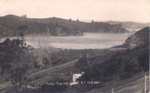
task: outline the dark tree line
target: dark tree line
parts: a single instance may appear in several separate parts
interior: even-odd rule
[[[12,39],[12,40],[8,38],[4,41],[1,43],[0,44],[0,60],[1,74],[6,74],[3,72],[9,72],[11,82],[13,82],[11,83],[17,87],[17,89],[18,89],[22,90],[22,86],[24,83],[26,70],[25,66],[21,65],[23,64],[23,59],[22,61],[23,56],[25,53],[25,51],[28,51],[28,46],[25,44],[24,39],[24,32],[28,27],[23,25],[18,27],[18,38],[16,39]]]
[[[11,63],[13,62],[17,62],[20,61],[20,57],[19,59],[21,52],[21,51],[25,50],[23,51],[27,50],[27,47],[20,47],[20,45],[24,42],[22,40],[16,39],[10,40],[8,37],[4,42],[0,43],[0,65],[2,69],[1,72],[2,74],[3,72],[6,68],[5,66],[7,66]]]

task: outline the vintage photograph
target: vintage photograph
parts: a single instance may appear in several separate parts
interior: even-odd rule
[[[0,93],[150,93],[150,89],[149,82],[150,78],[149,73],[149,48],[150,14],[150,0],[0,0]]]

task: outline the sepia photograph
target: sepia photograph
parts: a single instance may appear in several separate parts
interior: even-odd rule
[[[149,48],[150,14],[150,0],[0,0],[0,93],[150,93],[150,89],[149,60]]]

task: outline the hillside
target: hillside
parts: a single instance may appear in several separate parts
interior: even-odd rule
[[[124,44],[125,45],[129,45],[131,47],[139,46],[144,44],[145,43],[149,41],[149,32],[150,28],[149,27],[145,27],[147,28],[142,29],[134,34],[127,38]]]
[[[10,36],[17,35],[17,34],[20,30],[21,29],[17,29],[22,26],[27,26],[27,29],[22,32],[25,34],[44,34],[56,36],[63,35],[61,36],[72,35],[83,35],[81,34],[83,33],[78,30],[72,29],[56,24],[47,24],[35,22],[29,21],[25,18],[12,15],[6,15],[8,16],[1,17],[0,20],[0,26],[2,26],[0,30],[1,33],[0,34],[3,35]]]
[[[116,25],[111,25],[107,23],[103,22],[94,22],[94,21],[90,23],[82,22],[78,20],[76,21],[70,19],[68,20],[60,18],[53,17],[53,18],[37,19],[27,19],[33,22],[35,22],[35,21],[40,23],[51,24],[56,24],[56,23],[64,26],[70,28],[78,29],[83,32],[104,32],[108,33],[110,32],[115,33],[119,33],[119,32],[121,33],[128,32],[127,30],[121,27],[121,25],[118,25],[114,24]]]
[[[144,44],[145,43],[149,42],[149,30],[150,28],[149,27],[145,27],[145,28],[138,31],[130,36],[125,40],[124,44],[112,47],[112,48],[116,49],[114,48],[133,48]]]
[[[106,81],[110,81],[115,79],[120,80],[128,79],[128,78],[132,77],[136,74],[144,72],[149,70],[149,35],[149,31],[148,27],[147,27],[143,29],[134,34],[136,36],[139,38],[138,41],[143,43],[138,43],[136,46],[123,51],[119,51],[110,56],[108,55],[107,54],[108,58],[106,57],[104,61],[102,62],[100,58],[98,57],[94,59],[98,59],[96,63],[91,66],[87,67],[84,74],[79,79],[79,81],[93,81],[91,80],[99,81],[105,83]],[[132,36],[128,37],[131,38]],[[94,61],[89,60],[92,62]]]
[[[9,36],[15,35],[19,32],[16,32],[19,30],[18,27],[23,25],[28,27],[29,28],[24,31],[24,34],[48,34],[56,36],[62,35],[60,36],[73,35],[82,35],[83,32],[94,32],[111,33],[124,33],[129,32],[125,29],[121,27],[123,26],[119,25],[112,25],[107,23],[101,22],[90,22],[92,23],[80,22],[79,20],[75,21],[71,20],[72,19],[68,20],[59,18],[52,17],[54,18],[45,18],[41,19],[31,18],[21,17],[12,15],[8,15],[6,16],[0,17],[0,29],[1,35],[11,35]]]

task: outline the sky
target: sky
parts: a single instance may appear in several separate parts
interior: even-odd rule
[[[116,21],[126,21],[145,22],[150,22],[150,0],[0,0],[0,16],[4,16],[10,14],[12,14],[20,16],[25,14],[30,18],[39,18],[58,17],[68,19],[70,18],[74,20],[79,19],[79,20],[88,21],[94,20],[95,21],[107,21],[111,20]]]

